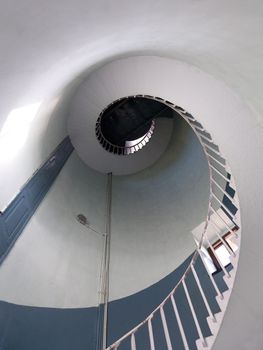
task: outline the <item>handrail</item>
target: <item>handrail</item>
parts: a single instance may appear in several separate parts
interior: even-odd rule
[[[144,325],[148,322],[148,328],[151,350],[154,350],[154,335],[151,321],[157,312],[160,312],[167,348],[172,350],[171,342],[165,316],[164,306],[167,301],[171,299],[174,310],[185,349],[188,349],[187,340],[183,329],[178,311],[174,299],[174,295],[178,287],[182,285],[184,289],[197,331],[202,342],[203,346],[207,346],[206,340],[203,334],[189,294],[186,283],[186,279],[189,273],[193,274],[195,280],[209,314],[216,323],[216,319],[211,310],[200,282],[194,266],[199,255],[205,267],[208,275],[218,296],[223,300],[223,296],[218,287],[215,281],[205,265],[201,252],[201,248],[206,244],[213,251],[216,259],[217,255],[207,235],[208,227],[211,229],[210,221],[214,230],[215,236],[219,236],[218,227],[211,219],[211,214],[214,213],[220,218],[225,228],[230,232],[237,234],[220,214],[212,206],[213,199],[216,199],[220,206],[228,212],[228,209],[223,202],[224,195],[237,207],[238,203],[235,198],[236,190],[232,198],[223,188],[221,184],[218,184],[212,172],[217,171],[221,177],[227,183],[231,183],[232,175],[229,170],[226,160],[224,164],[220,164],[230,176],[229,179],[218,171],[211,162],[215,159],[206,151],[207,144],[203,139],[209,140],[200,132],[200,129],[207,134],[210,135],[196,119],[186,111],[170,102],[157,97],[146,95],[139,95],[147,98],[161,101],[168,106],[176,111],[190,126],[195,133],[203,149],[208,164],[209,172],[209,198],[207,214],[202,234],[188,266],[179,281],[170,292],[154,310],[142,321],[112,344],[105,350],[112,350],[117,349],[120,344],[126,339],[131,337],[132,350],[135,348],[135,333]],[[214,192],[214,188],[213,183],[221,190],[223,196],[222,201]],[[224,160],[226,159],[220,154],[219,147],[213,141],[212,138],[208,141],[219,150],[214,152]],[[231,276],[224,266],[220,262],[218,258],[217,260],[225,275],[230,278]],[[232,213],[230,217],[235,217]]]

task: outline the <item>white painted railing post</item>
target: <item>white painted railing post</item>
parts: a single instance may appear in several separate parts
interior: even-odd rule
[[[180,332],[184,346],[185,350],[189,350],[189,348],[186,337],[182,323],[180,317],[175,300],[173,294],[171,296],[171,300],[173,307],[177,322]]]
[[[191,263],[191,267],[193,275],[197,284],[202,297],[207,310],[209,314],[212,318],[215,322],[216,320],[216,319],[211,309],[204,292],[202,287],[198,276],[193,265]]]
[[[223,202],[213,193],[212,192],[213,197],[220,205],[220,206],[224,208],[224,209],[229,215],[232,219],[236,216],[234,215],[233,215]]]
[[[216,168],[210,163],[209,164],[210,168],[211,168],[219,175],[226,181],[230,183],[230,179],[229,179],[224,175]]]
[[[132,333],[131,338],[131,350],[136,350],[136,344],[135,335],[136,334]]]
[[[151,318],[149,318],[148,323],[148,328],[150,343],[150,350],[155,350],[155,345],[154,341],[153,330],[152,325]]]
[[[188,303],[190,307],[191,311],[194,321],[200,340],[201,339],[204,346],[207,346],[207,344],[206,340],[203,335],[197,316],[192,303],[188,290],[184,279],[182,282],[182,283],[187,299]]]
[[[168,350],[173,350],[172,347],[171,341],[168,328],[166,319],[165,314],[163,308],[163,306],[161,306],[160,309],[161,318],[164,331],[167,347]]]
[[[230,273],[228,272],[222,263],[220,259],[217,254],[217,253],[212,245],[208,239],[206,235],[205,238],[208,244],[216,259],[221,268],[226,276],[229,278],[231,277]]]
[[[228,253],[234,257],[236,256],[235,252],[232,250],[224,239],[225,238],[222,238],[220,234],[219,234],[217,230],[218,230],[217,226],[211,219],[210,224],[211,222],[212,226],[214,226],[216,230],[215,229],[215,233],[224,246],[228,252]]]
[[[237,233],[230,228],[230,227],[226,222],[212,206],[211,208],[212,212],[224,223],[226,227],[229,231],[230,232],[234,234],[235,236],[236,237],[237,237]]]
[[[217,294],[217,296],[219,296],[222,300],[223,298],[223,296],[218,287],[213,277],[209,271],[208,270],[205,262],[203,258],[201,250],[198,250],[199,254],[200,257],[203,263],[203,265],[205,268],[210,279]]]
[[[235,203],[235,197],[231,197],[219,184],[215,181],[216,180],[212,178],[211,181],[212,179],[212,181],[220,190],[230,201]]]

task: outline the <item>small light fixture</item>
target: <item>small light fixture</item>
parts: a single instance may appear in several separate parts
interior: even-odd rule
[[[90,223],[89,222],[84,214],[78,214],[77,217],[77,219],[82,225],[89,226]]]
[[[90,222],[89,222],[84,214],[78,214],[76,217],[77,221],[81,224],[87,227],[87,228],[100,235],[104,236],[107,234],[98,231],[92,227],[90,226]]]

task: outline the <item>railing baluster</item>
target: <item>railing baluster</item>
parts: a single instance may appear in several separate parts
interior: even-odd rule
[[[221,156],[220,152],[215,149],[214,149],[208,144],[204,142],[203,146],[204,144],[204,148],[205,147],[211,151],[212,152],[213,152],[218,156],[223,159],[224,159],[225,163],[227,161]]]
[[[184,113],[182,114],[188,118],[188,119],[195,120],[195,118],[190,114],[184,110],[181,110],[181,113]]]
[[[199,126],[194,125],[194,128],[199,137],[203,136],[203,133],[206,133],[206,130],[203,128],[197,127]]]
[[[201,259],[205,268],[210,279],[216,292],[218,296],[222,299],[224,298],[223,295],[219,289],[213,277],[210,272],[209,272],[205,262],[203,258],[201,250],[199,248],[198,252]]]
[[[205,132],[206,132],[205,129],[199,127],[195,125],[194,128],[197,132],[198,133],[199,131],[199,135],[201,138],[202,134],[200,133]]]
[[[198,136],[200,136],[200,137],[206,140],[211,143],[213,143],[213,140],[206,137],[206,136],[202,134]]]
[[[220,199],[213,193],[212,194],[212,195],[220,205],[221,206],[224,208],[231,217],[232,219],[236,216],[234,214],[230,212],[230,211]]]
[[[200,282],[199,278],[195,269],[193,265],[191,263],[191,269],[194,277],[199,289],[205,305],[208,312],[210,316],[211,317],[212,317],[215,322],[216,320],[216,319],[211,309],[206,297],[203,289]]]
[[[216,230],[215,232],[217,236],[227,250],[229,254],[233,256],[234,257],[236,256],[235,252],[231,249],[227,243],[221,236],[217,231],[217,228],[214,222],[211,219],[210,223],[214,226]]]
[[[213,158],[218,160],[219,162],[225,166],[226,166],[226,162],[225,158],[222,157],[220,153],[215,150],[205,143],[204,146],[206,148],[206,152]],[[212,152],[212,156],[210,153],[208,152]],[[215,158],[218,157],[219,159]]]
[[[136,344],[135,335],[136,334],[132,333],[131,338],[131,350],[136,350]]]
[[[229,273],[221,262],[214,248],[208,239],[206,235],[205,237],[207,242],[214,255],[215,256],[217,261],[219,264],[225,275],[229,278],[231,277],[230,273]]]
[[[198,130],[197,132],[200,136],[200,134],[207,138],[209,140],[211,141],[209,142],[212,142],[212,138],[210,134],[204,130]]]
[[[148,321],[148,328],[150,343],[150,348],[151,350],[155,350],[155,345],[154,341],[153,330],[151,321],[151,317]]]
[[[214,214],[216,214],[221,221],[225,224],[227,229],[232,233],[236,236],[234,237],[238,237],[237,233],[230,228],[230,227],[226,222],[218,213],[213,207],[210,207]]]
[[[206,340],[203,335],[201,328],[198,321],[197,316],[194,309],[190,296],[186,285],[185,280],[182,280],[182,284],[187,298],[188,303],[190,307],[194,321],[199,337],[202,341],[204,346],[207,346],[207,344]]]
[[[181,321],[180,317],[176,304],[173,294],[171,296],[171,300],[173,307],[176,318],[182,339],[184,346],[185,350],[189,350],[189,348],[185,334]]]
[[[195,126],[193,127],[196,127],[202,131],[205,131],[201,124],[195,120],[191,119],[189,119],[189,122],[193,125]]]
[[[212,182],[220,189],[223,194],[224,192],[224,195],[228,197],[228,198],[231,202],[235,202],[235,197],[231,197],[219,184],[214,180],[216,179],[211,178]]]
[[[163,306],[161,306],[160,309],[161,318],[164,331],[167,347],[168,350],[173,350],[172,347],[171,341],[168,328],[166,319],[165,314],[163,308]]]
[[[216,168],[209,162],[209,166],[216,172],[225,180],[230,183],[230,179],[229,179],[224,175]],[[227,172],[226,169],[225,171]]]
[[[219,147],[210,140],[209,140],[203,136],[201,135],[200,134],[202,144],[208,145],[208,146],[220,155],[219,148]]]
[[[206,149],[205,152],[209,158],[210,158],[217,163],[222,167],[225,168],[226,164],[225,164],[221,162],[209,153],[208,153]]]

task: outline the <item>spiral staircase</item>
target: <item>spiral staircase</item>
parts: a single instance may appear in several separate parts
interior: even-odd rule
[[[197,242],[197,248],[185,272],[180,280],[162,302],[152,312],[148,317],[108,347],[107,350],[126,349],[136,350],[147,347],[136,340],[136,335],[142,327],[147,327],[150,349],[155,350],[155,343],[164,333],[167,350],[171,350],[181,348],[178,342],[172,344],[170,333],[174,332],[175,327],[179,328],[182,345],[182,349],[191,350],[185,330],[188,326],[188,333],[191,326],[182,324],[181,317],[175,300],[178,288],[182,287],[189,306],[188,311],[194,322],[194,326],[198,334],[198,340],[196,340],[197,349],[211,349],[223,318],[231,293],[238,265],[239,249],[241,237],[241,227],[239,211],[239,202],[233,176],[227,162],[221,154],[219,148],[214,142],[211,136],[195,118],[180,107],[158,97],[140,95],[140,96],[158,100],[175,110],[194,130],[202,146],[208,160],[210,175],[210,197],[207,217],[202,234]],[[204,260],[203,248],[210,248],[223,274],[223,279],[227,287],[225,291],[221,290]],[[226,268],[212,245],[219,240],[230,254],[230,263]],[[202,275],[202,282],[197,274],[207,274],[216,294],[215,298],[220,310],[215,311],[215,305],[207,295],[207,287],[204,283],[209,284]],[[209,329],[209,334],[197,310],[204,305],[208,315],[206,319]],[[171,302],[175,316],[175,321],[167,321],[165,309]],[[153,331],[152,323],[157,314],[161,315],[162,329]],[[234,251],[224,237],[228,233],[232,235],[238,248]],[[191,274],[195,281],[190,295],[187,285]],[[225,187],[229,187],[234,191],[230,194]],[[196,298],[199,293],[202,299]],[[227,206],[224,200],[227,196]],[[178,303],[182,302],[179,296]]]
[[[0,127],[0,349],[7,350],[114,349],[123,350],[206,349],[261,350],[263,346],[262,222],[261,215],[263,192],[262,187],[263,111],[262,80],[262,26],[263,6],[260,0],[250,2],[233,0],[220,2],[167,0],[157,3],[146,1],[116,2],[71,0],[49,2],[25,0],[2,2],[0,28],[0,82],[1,90]],[[94,252],[100,251],[106,235],[103,221],[106,184],[101,174],[127,175],[152,166],[166,151],[172,126],[155,123],[143,141],[126,149],[105,141],[100,129],[100,113],[114,101],[130,96],[140,96],[160,102],[170,108],[186,122],[196,135],[207,161],[209,173],[209,196],[206,220],[190,233],[196,249],[185,262],[183,273],[158,302],[151,300],[151,308],[144,313],[145,299],[137,304],[137,310],[144,316],[134,322],[126,308],[120,316],[117,311],[113,316],[119,329],[115,333],[107,328],[107,314],[102,304],[109,302],[109,308],[117,300],[132,298],[134,294],[159,282],[164,275],[181,268],[176,252],[165,260],[167,267],[164,273],[158,266],[158,259],[149,261],[151,276],[136,285],[134,273],[120,285],[126,291],[108,300],[100,288],[97,301],[97,278],[89,278],[90,258],[97,267],[101,260]],[[221,261],[218,248],[224,249],[229,256],[227,264]],[[82,213],[90,213],[81,223],[75,219]],[[124,315],[129,322],[121,327]],[[87,172],[85,163],[95,171]]]

